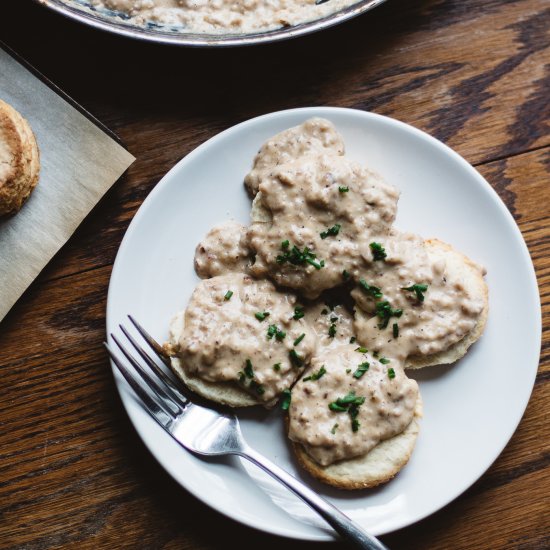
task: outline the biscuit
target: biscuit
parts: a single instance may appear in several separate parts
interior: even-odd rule
[[[15,109],[0,99],[0,216],[14,214],[18,212],[33,190],[38,183],[40,167],[40,159],[38,146],[35,137],[29,124]]]
[[[300,464],[307,472],[320,481],[337,488],[349,490],[355,490],[375,487],[392,479],[407,464],[413,451],[419,432],[419,420],[422,416],[422,401],[419,393],[416,404],[413,419],[407,428],[401,433],[377,444],[374,448],[365,455],[354,458],[333,463],[327,466],[322,466],[317,463],[308,455],[303,446],[297,443],[292,443],[294,452]]]
[[[466,256],[447,244],[437,239],[429,239],[425,241],[429,255],[436,255],[445,258],[447,268],[452,275],[457,275],[466,287],[471,295],[481,299],[483,303],[483,307],[474,327],[466,336],[445,350],[438,353],[425,356],[409,356],[406,361],[405,368],[415,369],[430,366],[454,363],[464,356],[471,345],[479,339],[485,328],[489,310],[488,293],[488,288],[478,265],[473,262]]]

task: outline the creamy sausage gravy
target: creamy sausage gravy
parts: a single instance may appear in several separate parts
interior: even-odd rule
[[[183,26],[186,32],[219,34],[224,33],[235,34],[261,32],[294,25],[323,17],[357,2],[357,0],[331,0],[318,4],[313,0],[91,0],[92,6],[118,11],[127,14],[133,23],[139,25],[146,25],[151,22],[171,26]]]
[[[389,232],[395,217],[399,192],[374,173],[342,156],[320,152],[312,152],[295,160],[277,166],[261,181],[253,208],[253,222],[249,229],[249,243],[256,256],[256,262],[251,268],[254,275],[260,277],[271,276],[277,284],[300,291],[308,298],[315,298],[323,291],[340,285],[345,279],[344,271],[351,273],[357,269],[370,242]]]
[[[483,289],[476,294],[467,277],[481,279],[484,270],[444,244],[392,229],[400,193],[377,175],[344,157],[343,140],[329,121],[315,118],[270,139],[260,150],[245,183],[254,200],[250,227],[232,222],[213,228],[196,249],[195,264],[198,275],[206,279],[198,284],[185,313],[183,328],[174,338],[173,347],[188,374],[213,382],[228,382],[239,385],[267,407],[273,405],[281,394],[293,386],[289,414],[289,438],[303,446],[308,454],[321,465],[367,454],[376,444],[402,432],[412,421],[418,397],[418,384],[406,377],[403,367],[410,356],[435,354],[459,342],[473,330],[484,306]],[[335,287],[355,300],[355,313],[318,295]]]

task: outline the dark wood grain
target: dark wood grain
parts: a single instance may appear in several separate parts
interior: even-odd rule
[[[218,132],[242,120],[279,109],[312,105],[336,105],[374,111],[406,121],[442,139],[477,167],[503,199],[517,221],[531,252],[540,286],[544,323],[541,362],[530,404],[512,440],[485,475],[463,495],[437,513],[415,525],[383,538],[392,549],[541,549],[550,547],[550,461],[548,412],[550,365],[550,7],[546,0],[443,0],[389,1],[374,12],[326,32],[285,43],[255,48],[213,51],[170,48],[134,42],[90,30],[49,13],[28,0],[18,0],[2,10],[0,37],[123,137],[137,161],[96,208],[0,325],[0,548],[167,548],[213,550],[237,541],[241,548],[314,548],[314,544],[286,541],[246,528],[217,514],[178,487],[148,454],[122,410],[103,347],[106,295],[112,264],[125,229],[148,192],[177,160]]]

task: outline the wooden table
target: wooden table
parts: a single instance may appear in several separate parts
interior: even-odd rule
[[[391,0],[373,12],[320,34],[266,47],[212,51],[170,48],[130,41],[90,30],[48,12],[26,0],[2,7],[1,38],[119,134],[138,160],[91,214],[0,325],[1,400],[0,405],[0,547],[34,549],[65,547],[94,548],[180,548],[214,550],[235,542],[241,549],[272,548],[313,548],[313,544],[282,540],[241,526],[206,507],[174,483],[145,449],[121,407],[102,342],[105,335],[105,304],[111,268],[124,231],[146,195],[173,164],[199,144],[237,122],[271,111],[300,106],[329,105],[357,108],[392,116],[432,133],[458,151],[490,181],[515,217],[531,251],[539,279],[544,313],[550,313],[550,126],[550,6],[547,0]],[[430,518],[382,539],[393,549],[533,549],[550,547],[549,502],[549,421],[550,324],[546,318],[540,369],[526,414],[508,446],[485,475],[460,497]]]

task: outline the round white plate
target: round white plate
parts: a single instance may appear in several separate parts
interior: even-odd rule
[[[152,191],[135,216],[121,244],[112,273],[107,305],[107,330],[114,333],[130,312],[161,342],[166,339],[170,317],[185,307],[197,280],[193,267],[194,246],[213,225],[231,218],[248,224],[250,203],[242,183],[261,144],[271,136],[316,115],[331,120],[344,137],[348,156],[371,167],[402,190],[396,227],[428,237],[438,237],[487,267],[491,311],[485,333],[462,360],[453,366],[428,369],[416,375],[424,401],[424,417],[416,447],[409,463],[395,479],[378,489],[346,493],[325,487],[298,470],[284,437],[280,411],[248,411],[240,415],[243,432],[251,445],[304,481],[375,535],[383,534],[408,525],[440,509],[474,483],[498,456],[512,435],[524,411],[532,389],[538,363],[541,330],[540,301],[533,267],[525,244],[512,216],[483,177],[456,153],[429,135],[395,120],[362,111],[334,108],[304,108],[270,114],[239,124],[204,143],[177,164]],[[181,485],[213,508],[234,519],[267,532],[300,539],[329,540],[333,535],[313,512],[262,473],[239,459],[205,460],[191,455],[170,438],[136,403],[129,387],[117,376],[117,384],[129,417],[152,454]]]

